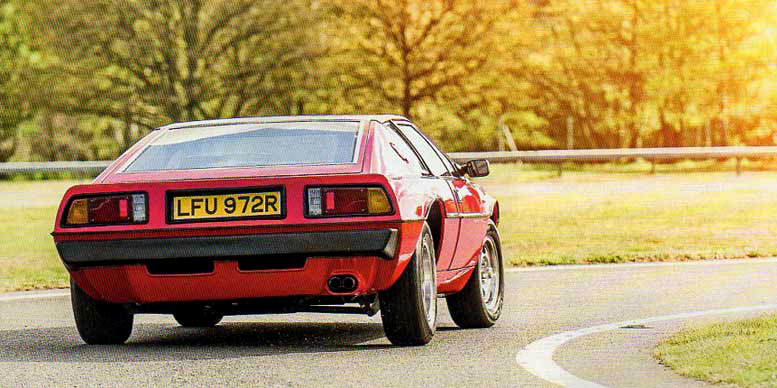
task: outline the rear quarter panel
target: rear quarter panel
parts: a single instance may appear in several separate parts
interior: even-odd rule
[[[431,177],[425,177],[412,173],[407,166],[408,165],[389,144],[389,140],[383,134],[384,129],[380,128],[374,123],[370,132],[370,137],[366,162],[367,166],[366,170],[372,173],[385,176],[390,187],[395,196],[402,221],[422,223],[426,220],[432,206],[437,202],[442,209],[444,226],[436,252],[439,259],[437,265],[438,270],[442,271],[448,269],[456,251],[460,219],[448,217],[449,214],[454,214],[458,212],[458,206],[446,182],[442,179]],[[412,237],[417,240],[420,234]]]

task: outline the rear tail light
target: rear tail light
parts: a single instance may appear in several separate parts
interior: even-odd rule
[[[307,189],[307,216],[314,217],[347,216],[370,215],[384,215],[391,214],[393,210],[385,190],[379,187],[318,187]]]
[[[65,225],[70,226],[78,226],[101,225],[123,224],[144,223],[147,221],[147,207],[146,194],[121,194],[119,195],[106,195],[78,198],[71,201],[68,207],[65,221]]]

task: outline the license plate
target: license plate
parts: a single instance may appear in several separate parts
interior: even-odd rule
[[[282,215],[282,191],[265,191],[263,192],[253,192],[222,194],[182,195],[172,196],[171,221],[181,221],[214,219],[255,218],[274,217]]]

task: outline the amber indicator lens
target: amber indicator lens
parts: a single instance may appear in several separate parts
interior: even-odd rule
[[[82,225],[88,223],[88,199],[78,199],[73,201],[72,200],[68,213],[66,223],[70,225]]]
[[[370,214],[382,214],[391,212],[391,206],[384,190],[379,188],[368,188],[368,210]]]

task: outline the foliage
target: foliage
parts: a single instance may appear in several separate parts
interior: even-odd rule
[[[20,127],[20,136],[33,159],[44,161],[71,160],[107,160],[111,159],[124,150],[120,147],[124,139],[115,137],[122,132],[122,128],[116,128],[120,123],[109,118],[90,116],[77,116],[54,112],[49,110],[41,110],[32,120]]]
[[[30,54],[26,41],[26,37],[19,24],[19,11],[15,3],[9,0],[0,0],[0,161],[6,161],[15,153],[17,145],[17,126],[28,117],[30,108],[29,103],[24,97],[24,86],[25,78],[24,69]]]
[[[378,107],[393,109],[408,117],[413,116],[415,108],[419,103],[440,98],[449,88],[451,92],[459,91],[476,74],[488,66],[500,16],[509,4],[455,0],[426,1],[420,0],[386,1],[382,0],[357,0],[345,2],[335,2],[331,5],[333,16],[338,22],[333,30],[335,51],[357,61],[350,62],[351,66],[343,68],[340,77],[348,89],[374,96]]]
[[[564,128],[564,121],[570,117],[575,124],[577,143],[589,147],[612,147],[722,145],[748,142],[749,132],[759,130],[768,111],[756,89],[758,83],[774,81],[764,57],[774,38],[774,30],[769,27],[775,16],[773,2],[757,0],[664,0],[660,1],[632,0],[600,0],[581,2],[569,0],[558,0],[538,9],[547,26],[539,30],[549,46],[542,54],[522,61],[521,73],[534,85],[539,98],[546,101],[537,111],[557,128]]]
[[[290,0],[283,2],[267,0],[62,0],[0,0],[0,161],[16,151],[16,159],[112,158],[153,127],[169,122],[237,116],[312,113],[392,113],[410,116],[449,151],[506,149],[513,141],[519,149],[671,146],[754,145],[774,144],[777,139],[777,75],[772,64],[777,60],[777,4],[770,0],[492,0],[475,2],[462,0]]]
[[[69,0],[60,2],[36,1],[28,3],[28,9],[33,17],[40,44],[51,53],[51,60],[45,74],[46,84],[54,87],[45,94],[55,97],[40,101],[47,109],[70,115],[106,117],[114,120],[119,142],[124,148],[136,140],[141,132],[166,123],[201,119],[296,112],[305,102],[304,84],[313,81],[310,65],[319,53],[314,32],[315,19],[303,1],[292,0],[283,2],[246,0],[216,1],[156,1]]]

